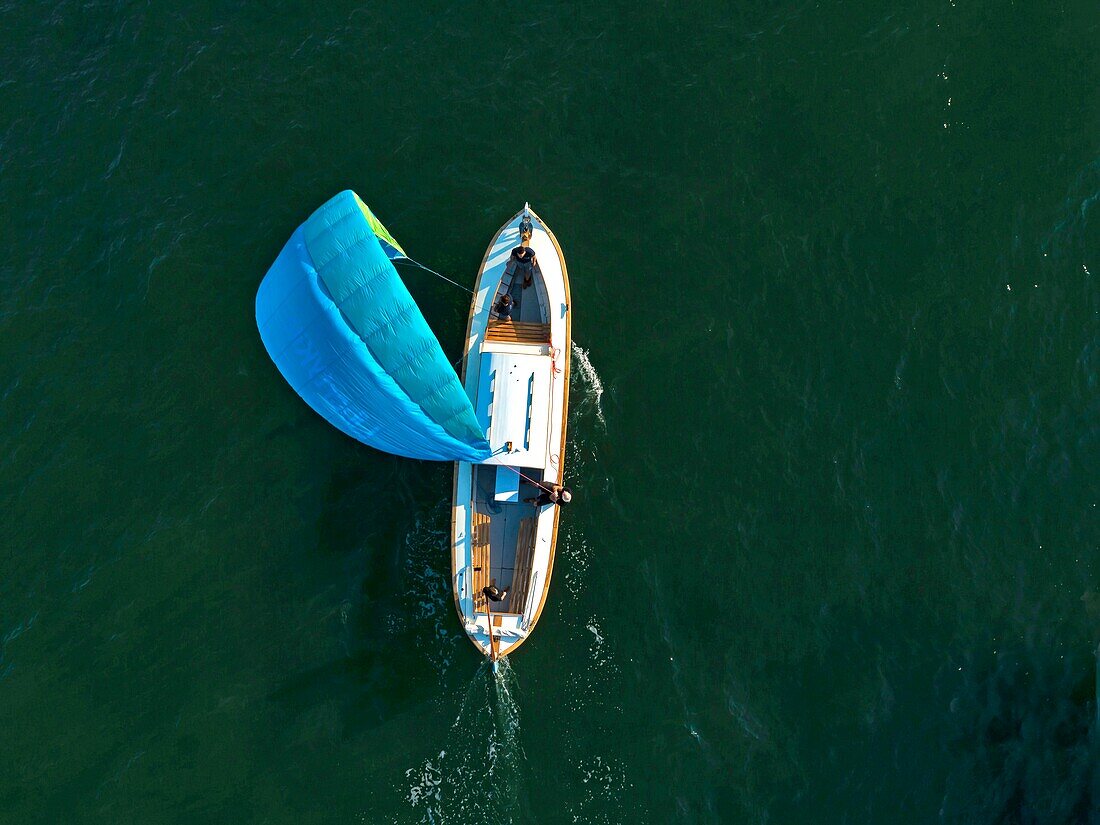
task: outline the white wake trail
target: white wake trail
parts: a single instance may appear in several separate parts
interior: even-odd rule
[[[524,778],[526,759],[520,739],[520,715],[516,695],[518,680],[506,658],[499,662],[499,674],[492,674],[488,661],[483,661],[461,695],[454,721],[431,754],[405,771],[405,798],[416,821],[429,825],[453,821],[492,821],[501,825],[526,821],[525,808],[526,792]]]

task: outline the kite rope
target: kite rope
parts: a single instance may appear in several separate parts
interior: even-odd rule
[[[474,296],[474,291],[459,283],[426,266],[406,255],[406,256],[392,260],[394,264],[405,262],[409,263],[463,290]],[[459,365],[466,356],[465,353],[452,363],[452,367],[457,370]]]
[[[540,482],[530,478],[514,467],[509,465],[499,464],[498,468],[503,467],[513,471],[522,479],[527,481],[534,486],[545,492],[551,492],[552,488],[548,488],[544,486],[544,482]]]
[[[472,295],[476,294],[473,290],[422,264],[406,255],[392,260],[394,264],[406,262],[411,264],[459,288]],[[467,357],[465,353],[452,363],[452,367],[457,370],[460,363]],[[555,373],[559,372],[555,364],[551,364]],[[514,284],[516,273],[512,273],[512,283]]]
[[[411,258],[407,257],[397,259],[394,263],[405,261],[414,265],[427,272],[432,274],[472,295],[475,294],[474,291],[463,285],[422,264]]]
[[[407,256],[396,259],[393,263],[407,262],[431,274],[435,275],[445,281],[473,295],[474,291]],[[515,468],[508,465],[498,465],[514,471],[522,479],[527,481],[538,489],[547,492],[551,492],[543,483],[530,478]],[[552,362],[552,370],[556,375],[559,371],[554,360],[556,349],[551,352]],[[458,365],[466,356],[465,352],[452,365],[456,370]],[[515,275],[513,272],[513,284]]]

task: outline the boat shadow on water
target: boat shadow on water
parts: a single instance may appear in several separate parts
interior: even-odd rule
[[[426,472],[356,449],[332,471],[323,493],[321,511],[316,517],[316,547],[302,552],[324,565],[335,597],[318,632],[327,637],[316,640],[319,649],[341,649],[345,655],[288,676],[268,697],[293,719],[304,718],[326,706],[334,707],[341,738],[363,734],[438,698],[440,671],[446,667],[446,656],[435,655],[436,646],[456,647],[461,638],[456,627],[442,634],[437,622],[423,620],[434,615],[450,620],[442,525],[432,528],[433,514],[445,519],[441,504],[424,507],[425,494],[442,478],[438,467]]]
[[[1100,726],[1097,722],[1097,682],[1100,678],[1100,665],[1084,646],[1076,647],[1053,635],[1030,630],[1021,641],[1003,643],[993,655],[969,651],[957,656],[937,677],[938,687],[951,712],[943,734],[944,749],[951,757],[942,809],[948,820],[959,817],[972,821],[1095,822],[1100,781]]]
[[[291,719],[301,720],[323,708],[336,706],[340,729],[334,732],[342,739],[353,738],[377,728],[431,701],[439,681],[430,679],[410,679],[399,665],[396,650],[379,649],[366,650],[307,669],[289,677],[269,696]]]

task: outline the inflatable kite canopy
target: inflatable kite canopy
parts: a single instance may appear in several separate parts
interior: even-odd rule
[[[265,347],[285,379],[312,408],[341,431],[363,443],[389,453],[417,459],[478,462],[488,459],[491,450],[458,377],[391,261],[406,257],[400,246],[359,197],[349,189],[327,202],[295,231],[261,283],[256,300],[257,325]]]

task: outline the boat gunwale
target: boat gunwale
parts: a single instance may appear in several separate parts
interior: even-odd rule
[[[557,238],[546,222],[529,205],[523,210],[519,210],[498,229],[488,245],[479,268],[468,315],[460,378],[465,387],[473,323],[478,294],[489,256],[502,234],[526,211],[536,219],[553,244],[560,264],[565,295],[565,342],[561,352],[564,361],[563,378],[564,382],[558,471],[559,483],[564,481],[565,455],[567,434],[571,348],[571,322],[572,312],[569,279],[565,258]],[[458,591],[455,551],[457,530],[457,488],[461,462],[455,462],[452,485],[451,539],[450,545],[452,593],[455,607],[465,635],[481,654],[489,655],[466,629],[466,617],[462,611]],[[561,507],[556,506],[546,573],[539,603],[523,636],[508,648],[506,656],[518,649],[533,631],[546,604],[555,562]],[[492,630],[490,625],[490,650]]]

